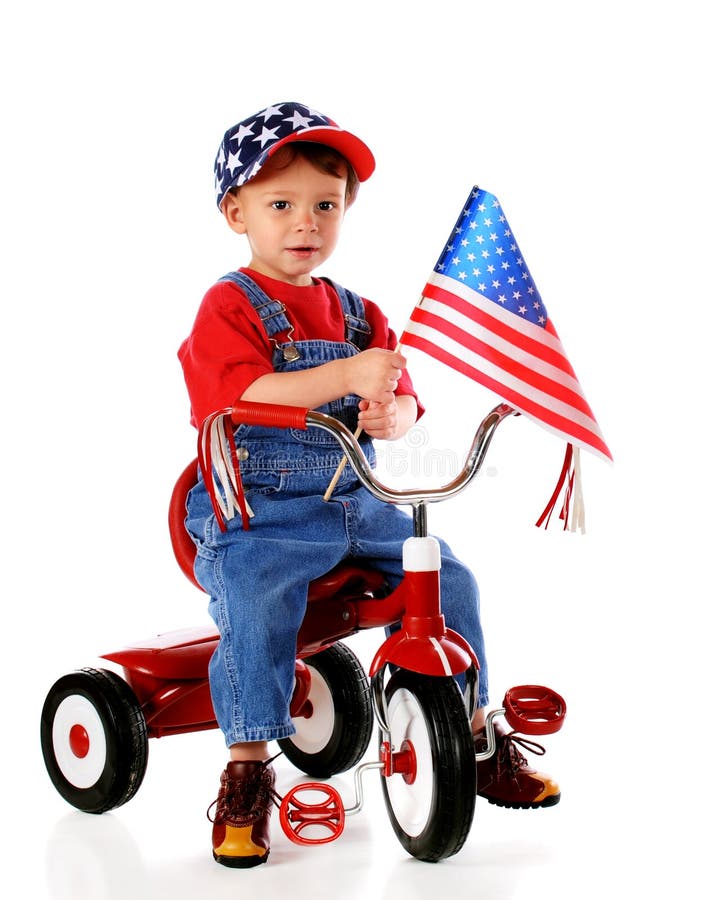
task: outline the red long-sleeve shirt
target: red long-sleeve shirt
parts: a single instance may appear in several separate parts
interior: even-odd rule
[[[273,343],[268,337],[260,319],[240,287],[232,282],[218,282],[210,288],[203,299],[190,334],[178,351],[191,403],[191,421],[196,427],[212,412],[232,405],[258,377],[273,372],[272,359]],[[340,342],[345,341],[345,323],[341,303],[334,289],[324,281],[315,281],[310,286],[300,287],[276,280],[247,269],[243,269],[271,299],[284,303],[289,321],[294,328],[290,339],[297,341],[317,339]],[[363,298],[366,319],[372,330],[368,346],[394,350],[398,340],[377,304]],[[403,370],[396,393],[417,397],[408,374]],[[277,339],[288,340],[287,335],[281,333]]]

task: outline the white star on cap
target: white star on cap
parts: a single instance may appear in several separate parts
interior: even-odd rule
[[[276,138],[276,132],[280,126],[270,129],[264,126],[263,125],[263,130],[259,136],[253,139],[254,142],[261,142],[261,148],[263,148],[266,143]]]
[[[254,177],[261,168],[262,164],[258,161],[256,161],[250,171],[245,173],[243,176],[243,182],[249,180]]]
[[[312,117],[308,116],[304,116],[296,109],[291,117],[287,117],[282,121],[291,122],[293,130],[295,131],[306,128],[309,126]]]
[[[265,122],[266,121],[275,116],[282,115],[281,109],[279,107],[275,107],[271,106],[266,109],[262,114]]]
[[[245,137],[253,134],[253,130],[250,128],[240,123],[237,130],[232,136],[231,134],[230,140],[235,140],[239,145]]]
[[[235,169],[239,168],[241,164],[240,161],[240,153],[230,153],[227,160],[226,166],[232,176]]]

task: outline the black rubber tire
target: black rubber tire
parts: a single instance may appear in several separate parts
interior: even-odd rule
[[[308,718],[297,718],[293,720],[297,730],[295,734],[278,742],[290,762],[311,777],[326,778],[349,769],[358,763],[367,750],[373,729],[373,713],[368,678],[355,653],[339,642],[303,660],[311,671],[310,701],[313,705],[313,715]]]
[[[125,804],[135,795],[141,784],[147,767],[148,749],[147,727],[142,711],[129,685],[113,671],[86,668],[61,677],[48,692],[41,715],[41,747],[48,774],[56,789],[69,804],[85,812],[99,814]],[[79,728],[84,746],[80,756],[71,738],[72,728]]]
[[[411,742],[417,758],[417,770],[414,782],[409,785],[401,773],[382,777],[382,787],[389,816],[396,835],[407,852],[419,860],[437,862],[458,852],[464,844],[473,821],[476,798],[476,773],[475,750],[465,704],[454,678],[427,676],[399,669],[390,679],[386,691],[388,722],[393,750],[401,749],[405,741]]]

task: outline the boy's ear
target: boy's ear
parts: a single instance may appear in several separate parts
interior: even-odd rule
[[[235,232],[239,234],[246,234],[246,229],[241,205],[238,194],[228,193],[223,200],[221,204],[221,209],[230,228]]]

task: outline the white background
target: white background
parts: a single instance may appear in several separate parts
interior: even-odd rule
[[[717,805],[714,630],[717,485],[715,425],[717,374],[717,48],[705,2],[493,2],[315,4],[129,0],[121,4],[28,2],[5,9],[0,20],[2,281],[2,335],[4,644],[3,789],[3,880],[20,896],[59,898],[234,896],[250,885],[255,896],[409,898],[466,893],[483,898],[717,895],[709,816]],[[437,867],[409,860],[393,837],[373,780],[367,807],[337,844],[316,851],[299,849],[276,833],[270,864],[252,872],[232,872],[212,864],[206,811],[226,755],[218,732],[153,742],[146,782],[132,804],[100,818],[77,814],[57,796],[44,771],[37,738],[41,702],[55,678],[137,638],[206,621],[205,599],[183,578],[172,557],[164,518],[172,483],[195,449],[177,351],[203,294],[216,277],[246,261],[246,249],[214,209],[211,166],[224,128],[275,101],[305,101],[363,137],[377,154],[377,172],[361,193],[327,273],[382,305],[399,333],[473,183],[497,193],[616,460],[582,457],[589,532],[583,537],[533,528],[556,477],[564,445],[524,418],[506,422],[493,447],[485,476],[456,501],[431,510],[430,522],[474,568],[482,589],[494,704],[512,683],[547,682],[566,696],[571,714],[540,763],[561,781],[564,801],[555,809],[525,814],[480,805],[464,852]],[[448,478],[492,397],[415,353],[411,369],[429,411],[413,443],[397,447],[390,476],[424,479],[422,448],[436,449]],[[360,654],[371,653],[375,635],[354,640]],[[281,788],[296,776],[280,764]]]

